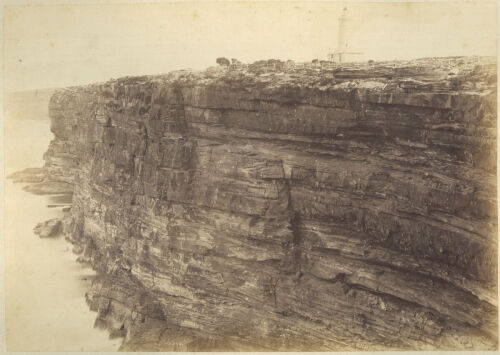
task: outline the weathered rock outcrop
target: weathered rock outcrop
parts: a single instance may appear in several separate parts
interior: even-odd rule
[[[16,172],[7,176],[8,179],[12,179],[14,183],[29,183],[31,184],[43,182],[45,179],[45,172],[43,168],[27,168],[23,170]]]
[[[62,226],[61,219],[57,218],[56,219],[52,219],[38,224],[34,229],[35,234],[39,235],[42,238],[51,238],[58,237],[60,234],[62,230]]]
[[[307,350],[392,349],[497,349],[496,71],[495,63],[482,58],[446,58],[394,63],[379,63],[338,68],[244,66],[199,72],[182,71],[160,76],[123,78],[101,84],[58,91],[51,99],[50,112],[55,137],[46,154],[46,172],[51,180],[71,184],[74,189],[71,217],[64,222],[66,233],[99,274],[87,296],[90,307],[98,312],[98,322],[124,338],[123,350]]]

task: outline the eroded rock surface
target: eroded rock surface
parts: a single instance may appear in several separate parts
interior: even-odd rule
[[[60,235],[62,231],[62,224],[61,219],[57,218],[56,219],[52,219],[38,224],[37,225],[34,229],[34,233],[38,235],[42,238],[54,238],[60,236]]]
[[[44,168],[26,168],[26,169],[11,174],[7,176],[8,179],[12,179],[14,183],[30,183],[30,184],[43,182],[45,178]]]
[[[497,349],[496,62],[483,58],[447,58],[326,68],[269,62],[196,72],[182,71],[160,76],[124,78],[90,86],[65,89],[52,96],[50,111],[54,139],[45,156],[47,177],[71,185],[74,193],[70,216],[65,222],[65,232],[99,274],[87,296],[90,307],[98,312],[98,323],[125,339],[121,350],[308,350],[405,349]]]

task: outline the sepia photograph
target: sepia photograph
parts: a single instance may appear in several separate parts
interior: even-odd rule
[[[497,1],[191,1],[6,0],[2,4],[2,133],[1,302],[0,352],[251,352],[498,351],[497,59],[498,21]]]

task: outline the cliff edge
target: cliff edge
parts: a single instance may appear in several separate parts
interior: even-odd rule
[[[496,61],[488,58],[443,58],[398,62],[371,63],[325,68],[320,65],[299,66],[273,61],[196,71],[182,71],[156,76],[131,77],[57,91],[50,101],[51,128],[55,136],[45,156],[45,182],[59,182],[73,190],[72,209],[63,224],[67,236],[99,275],[86,297],[92,309],[97,311],[97,323],[124,337],[122,350],[276,350],[497,349]]]

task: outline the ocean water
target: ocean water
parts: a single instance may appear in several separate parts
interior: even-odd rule
[[[62,238],[52,239],[41,239],[32,232],[37,223],[63,215],[60,208],[46,208],[50,202],[49,197],[33,195],[22,190],[23,184],[15,184],[10,180],[5,180],[5,224],[5,300],[6,342],[8,351],[117,351],[122,339],[109,339],[108,332],[94,327],[95,313],[90,311],[85,301],[84,295],[89,286],[94,273],[91,269],[76,263],[77,256],[73,254],[71,244]],[[42,157],[52,137],[49,119],[35,120],[11,120],[7,118],[4,122],[5,152],[5,175],[29,167],[40,167],[44,164]]]

